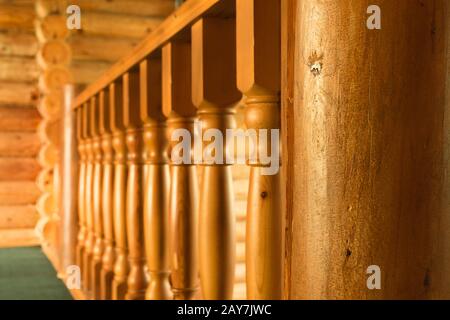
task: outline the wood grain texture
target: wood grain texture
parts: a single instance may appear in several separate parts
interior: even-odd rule
[[[286,207],[293,220],[288,226],[290,254],[289,297],[295,299],[414,299],[449,298],[449,213],[448,162],[444,162],[444,154],[448,154],[448,128],[443,120],[449,112],[444,100],[448,73],[447,47],[450,32],[446,24],[450,19],[447,1],[437,0],[424,2],[398,1],[377,1],[382,10],[382,30],[366,29],[367,1],[340,2],[307,0],[299,2],[295,12],[296,26],[295,46],[289,48],[294,55],[293,64],[288,67],[295,71],[288,84],[291,88],[293,107],[286,110],[286,117],[292,117],[292,126],[287,134],[292,136],[289,152],[296,162],[288,171],[289,185]],[[371,265],[379,265],[382,273],[382,290],[366,290],[366,268]]]
[[[0,181],[0,205],[23,205],[34,204],[37,200],[40,194],[40,191],[37,186],[34,182],[24,181]]]
[[[14,132],[18,131],[23,132],[35,132],[38,126],[40,119],[38,111],[34,108],[19,108],[0,106],[0,130],[4,132]]]
[[[38,153],[40,146],[40,142],[38,137],[36,133],[20,132],[0,132],[0,157],[35,157]]]
[[[9,229],[30,228],[34,228],[37,222],[39,217],[37,213],[36,209],[33,205],[11,206],[4,206],[0,205],[0,230]]]
[[[38,98],[38,91],[36,85],[32,84],[22,83],[15,83],[7,81],[0,81],[0,105],[5,106],[11,106],[26,107],[35,106]]]
[[[22,181],[26,180],[31,181],[35,180],[41,168],[38,162],[35,158],[0,158],[0,181]]]

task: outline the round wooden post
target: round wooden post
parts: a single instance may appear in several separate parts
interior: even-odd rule
[[[286,246],[288,298],[296,299],[450,299],[450,228],[448,162],[449,140],[449,105],[444,102],[449,90],[448,51],[450,8],[446,0],[416,2],[381,0],[375,2],[381,10],[381,29],[368,29],[367,22],[371,14],[366,14],[369,2],[362,0],[352,1],[351,5],[341,1],[305,1],[289,1],[290,37],[288,52],[289,71],[286,75],[286,117],[287,158],[294,160],[287,167],[287,203],[288,213]],[[380,287],[376,288],[378,275]]]
[[[147,275],[145,271],[145,266],[146,262],[144,244],[144,152],[144,148],[142,122],[140,118],[140,79],[138,71],[133,70],[123,75],[123,107],[124,123],[127,130],[126,135],[128,173],[126,205],[127,225],[127,236],[129,252],[128,256],[130,267],[130,271],[127,282],[128,286],[127,290],[126,299],[131,300],[139,300],[144,299],[148,283]]]
[[[176,163],[171,155],[171,176],[169,209],[171,220],[171,276],[174,299],[194,299],[198,292],[198,212],[198,185],[195,164]],[[171,137],[175,130],[182,130],[192,138],[189,142],[192,146],[196,111],[191,98],[191,47],[189,43],[179,42],[172,42],[163,47],[163,110],[168,119],[168,131],[170,149],[177,145],[178,141],[172,141]]]
[[[280,207],[280,192],[279,173],[273,173],[265,172],[268,166],[261,161],[260,152],[267,150],[271,153],[277,151],[278,143],[272,145],[272,129],[280,129],[280,84],[281,64],[280,55],[281,51],[280,42],[281,33],[280,10],[280,0],[259,1],[255,0],[237,0],[237,64],[238,86],[246,97],[245,121],[247,128],[257,130],[256,153],[255,161],[250,162],[251,167],[247,211],[246,252],[246,271],[247,293],[249,299],[282,299],[282,217]],[[261,140],[261,134],[265,135],[266,139]],[[267,129],[267,133],[259,129]]]
[[[111,116],[110,117],[113,142],[114,156],[114,174],[113,197],[113,218],[114,236],[116,247],[116,260],[114,266],[114,273],[112,289],[112,300],[124,300],[127,288],[127,279],[129,271],[128,252],[126,225],[126,198],[127,178],[128,172],[126,162],[127,156],[125,138],[125,129],[123,115],[123,90],[122,81],[116,81],[109,86],[109,99]]]
[[[144,225],[147,266],[150,276],[150,280],[145,299],[156,300],[172,299],[172,294],[169,281],[170,269],[169,242],[169,189],[170,175],[168,161],[167,125],[162,110],[162,89],[161,58],[150,58],[143,61],[140,65],[140,92],[141,118],[144,123],[144,159],[145,163],[144,216]]]
[[[93,191],[93,212],[94,234],[95,240],[92,255],[92,272],[92,298],[97,300],[100,299],[100,282],[101,264],[104,250],[103,231],[102,206],[102,194],[103,170],[102,133],[100,123],[100,110],[99,105],[101,97],[97,96],[92,99],[91,112],[92,112],[93,130],[94,137],[93,138],[94,166]]]
[[[103,169],[102,192],[101,196],[102,200],[102,218],[104,238],[104,251],[102,259],[101,282],[100,298],[104,300],[108,300],[112,299],[112,284],[115,259],[114,233],[113,216],[113,212],[114,200],[113,196],[114,186],[114,161],[113,139],[111,133],[111,127],[109,95],[109,91],[105,90],[99,94],[100,102],[100,121],[102,136],[102,141],[103,161],[102,165]]]
[[[200,240],[200,275],[202,291],[204,298],[210,300],[232,299],[234,282],[236,245],[235,228],[235,219],[233,211],[233,196],[231,164],[227,163],[226,130],[235,128],[235,106],[242,96],[236,85],[236,24],[235,19],[205,18],[198,21],[192,28],[192,90],[193,102],[197,106],[199,119],[202,125],[201,135],[206,134],[211,130],[215,130],[215,141],[216,145],[209,154],[203,154],[203,176],[200,188],[199,224]],[[209,145],[211,142],[205,142],[205,146]]]

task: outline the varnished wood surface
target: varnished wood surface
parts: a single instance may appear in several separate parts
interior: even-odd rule
[[[288,171],[287,207],[288,211],[287,231],[289,235],[287,244],[289,299],[412,299],[449,298],[449,218],[448,157],[448,99],[448,52],[450,11],[448,1],[439,0],[418,2],[381,0],[377,3],[382,9],[382,30],[367,30],[366,22],[367,1],[342,2],[305,0],[291,6],[295,34],[288,58],[294,72],[286,75],[288,82],[287,98],[293,102],[285,107],[289,161],[296,160]],[[381,269],[381,290],[368,290],[366,268],[377,264]]]

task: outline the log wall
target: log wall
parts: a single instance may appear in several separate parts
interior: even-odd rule
[[[0,246],[35,244],[37,240],[34,234],[33,230],[38,218],[35,205],[40,193],[35,181],[38,175],[40,168],[37,158],[40,146],[37,130],[40,117],[35,105],[38,99],[37,86],[38,71],[35,58],[38,48],[37,42],[33,32],[34,7],[31,1],[16,2],[10,1],[0,1]]]

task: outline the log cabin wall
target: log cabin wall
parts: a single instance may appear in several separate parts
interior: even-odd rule
[[[39,173],[40,166],[37,160],[40,146],[37,130],[40,117],[36,107],[38,98],[37,82],[39,74],[35,57],[38,51],[38,44],[34,34],[34,23],[35,13],[32,1],[2,1],[0,3],[0,246],[8,246],[34,244],[39,243],[33,229],[38,220],[38,215],[35,205],[40,193],[35,181]]]

